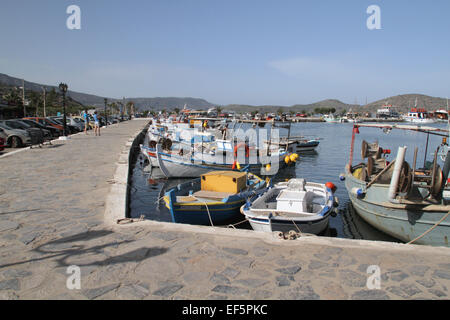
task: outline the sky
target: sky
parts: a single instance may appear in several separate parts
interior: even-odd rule
[[[418,93],[440,97],[450,96],[450,1],[381,0],[304,0],[128,0],[0,0],[0,72],[34,82],[52,85],[66,82],[71,90],[114,98],[131,97],[198,97],[217,104],[283,105],[306,104],[328,99],[338,99],[344,102],[362,104],[398,94]],[[81,30],[69,30],[65,24],[70,15],[65,12],[70,5],[78,5],[81,11]],[[378,4],[381,14],[381,30],[367,29],[367,7]]]

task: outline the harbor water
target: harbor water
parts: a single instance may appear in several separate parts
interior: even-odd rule
[[[274,178],[274,182],[284,181],[293,178],[304,178],[308,181],[323,183],[330,181],[334,183],[337,187],[336,195],[339,200],[339,214],[335,217],[330,217],[329,227],[322,236],[356,239],[377,240],[399,242],[399,241],[375,229],[360,218],[353,210],[343,182],[339,180],[339,175],[344,172],[344,167],[349,161],[352,132],[353,124],[347,123],[338,124],[326,123],[296,123],[291,126],[291,137],[303,136],[307,138],[320,138],[320,144],[315,152],[301,153],[296,165],[281,170]],[[144,217],[156,221],[171,222],[171,216],[162,199],[166,191],[182,182],[187,181],[186,179],[178,179],[166,180],[158,168],[151,168],[141,154],[134,165],[130,192],[129,213],[132,218]],[[396,130],[389,131],[376,128],[361,127],[356,137],[353,164],[363,162],[361,155],[361,144],[363,140],[370,143],[379,142],[380,148],[389,149],[393,152],[388,157],[389,162],[394,160],[399,146],[408,146],[406,160],[412,166],[415,146],[419,148],[417,163],[417,167],[423,167],[427,161],[432,162],[436,149],[442,144],[442,137],[429,135],[428,151],[426,149],[427,135],[419,132]],[[251,229],[248,223],[242,223],[236,228],[244,228]],[[434,124],[433,126],[445,129],[447,124]],[[280,136],[286,136],[287,130],[280,129]],[[438,157],[439,163],[442,169],[442,160]],[[243,215],[242,220],[246,220]]]

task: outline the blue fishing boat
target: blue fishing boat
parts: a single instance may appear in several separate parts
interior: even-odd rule
[[[445,184],[450,170],[450,158],[447,145],[448,130],[430,127],[401,125],[367,124],[354,125],[351,145],[350,160],[345,169],[345,174],[341,174],[341,180],[345,180],[345,184],[354,209],[364,220],[376,228],[404,242],[440,246],[449,246],[450,229],[450,206],[448,200],[443,197],[443,192],[446,188]],[[442,145],[437,148],[432,162],[424,161],[424,167],[417,168],[417,157],[418,149],[416,146],[412,167],[405,160],[406,146],[399,148],[395,161],[388,162],[385,156],[392,152],[382,148],[376,143],[362,142],[361,157],[367,161],[356,165],[352,164],[355,139],[361,127],[373,127],[382,129],[386,132],[395,129],[416,131],[431,135],[436,135],[444,137]],[[437,162],[438,155],[445,150],[445,162],[442,170]],[[428,148],[428,140],[424,157],[426,157]]]
[[[200,178],[181,184],[165,193],[164,199],[166,206],[170,211],[173,222],[178,223],[201,225],[222,225],[235,222],[240,219],[240,214],[239,209],[245,203],[247,199],[254,196],[264,190],[266,183],[260,178],[252,173],[228,171],[215,171],[204,174]]]

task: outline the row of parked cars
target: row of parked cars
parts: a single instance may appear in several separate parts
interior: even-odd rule
[[[57,116],[53,117],[27,117],[20,119],[0,120],[0,151],[3,151],[5,147],[18,148],[26,146],[40,144],[58,137],[64,135],[64,124],[62,116]],[[70,117],[66,117],[66,126],[67,134],[72,134],[84,131],[85,127],[85,120],[80,116],[72,116]],[[108,125],[122,121],[123,119],[116,117],[108,117]],[[92,129],[94,124],[93,119],[89,121],[88,129]],[[100,121],[102,126],[106,124],[105,118],[100,117]]]

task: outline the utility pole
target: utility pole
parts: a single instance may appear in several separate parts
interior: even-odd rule
[[[45,119],[46,117],[46,91],[45,87],[42,87],[43,91],[43,113]]]
[[[23,103],[24,113],[24,117],[26,117],[26,113],[25,98],[25,90],[24,79],[22,79],[22,97]]]
[[[105,120],[105,126],[106,128],[108,123],[107,114],[107,102],[108,102],[107,98],[104,98],[104,104]]]

